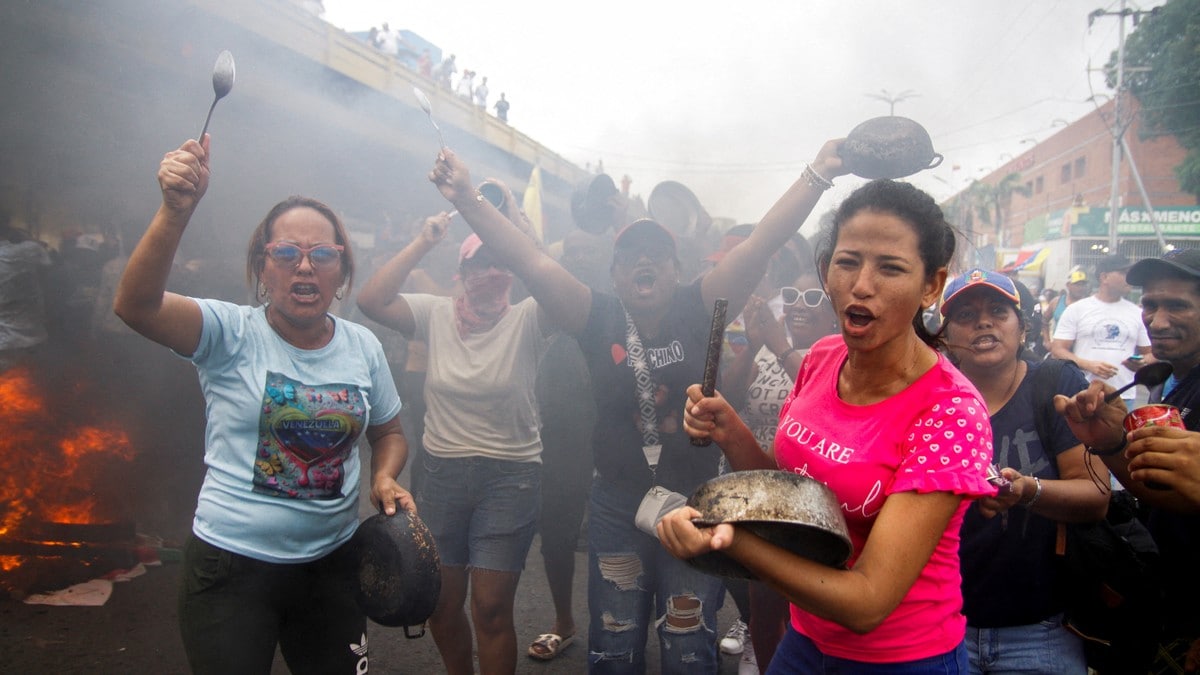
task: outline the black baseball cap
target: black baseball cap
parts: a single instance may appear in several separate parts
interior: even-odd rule
[[[1148,277],[1162,274],[1173,276],[1183,275],[1187,277],[1200,278],[1200,249],[1172,250],[1159,258],[1150,258],[1142,260],[1132,266],[1127,273],[1127,280],[1130,285],[1143,286]]]
[[[1096,265],[1096,270],[1097,276],[1110,272],[1127,270],[1133,264],[1125,256],[1118,254],[1113,254],[1103,257]]]

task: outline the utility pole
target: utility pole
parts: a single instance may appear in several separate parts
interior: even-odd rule
[[[1089,29],[1097,18],[1108,16],[1116,16],[1119,22],[1118,43],[1114,100],[1114,117],[1112,125],[1112,167],[1108,243],[1109,251],[1114,254],[1118,253],[1117,244],[1120,198],[1120,170],[1123,152],[1127,153],[1128,145],[1124,140],[1124,134],[1132,120],[1132,116],[1128,119],[1122,118],[1125,114],[1122,104],[1124,96],[1125,18],[1132,16],[1135,26],[1142,15],[1152,14],[1156,11],[1127,10],[1126,0],[1120,0],[1119,11],[1110,12],[1100,9],[1095,10],[1088,15]],[[1164,242],[1153,209],[1143,188],[1143,198],[1161,244]],[[1133,162],[1132,154],[1128,161]]]
[[[1107,12],[1098,9],[1087,15],[1087,25],[1089,29],[1099,17],[1116,17],[1119,23],[1117,30],[1117,45],[1116,90],[1112,100],[1112,191],[1109,197],[1109,251],[1117,253],[1117,222],[1120,218],[1121,184],[1121,155],[1129,146],[1124,140],[1124,134],[1134,118],[1124,119],[1125,112],[1121,104],[1124,99],[1124,19],[1132,16],[1134,25],[1138,25],[1138,20],[1142,15],[1151,13],[1126,8],[1126,0],[1121,0],[1121,8],[1115,12]],[[1154,221],[1154,210],[1151,204],[1147,202],[1146,207]],[[1131,155],[1128,160],[1134,161]]]

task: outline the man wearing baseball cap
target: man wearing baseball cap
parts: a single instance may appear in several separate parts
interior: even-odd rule
[[[1071,304],[1063,313],[1053,331],[1050,352],[1052,357],[1076,361],[1090,382],[1100,379],[1118,388],[1133,382],[1133,371],[1150,361],[1150,341],[1137,306],[1123,297],[1131,290],[1125,278],[1131,262],[1122,255],[1107,255],[1096,264],[1098,287],[1093,295]],[[1137,392],[1132,387],[1123,395],[1131,405]]]
[[[1042,343],[1048,351],[1052,338],[1053,332],[1065,309],[1076,301],[1084,299],[1088,294],[1088,281],[1087,274],[1081,266],[1075,265],[1069,272],[1065,285],[1065,292],[1059,294],[1052,306],[1047,307],[1043,317],[1041,333]]]
[[[1103,403],[1103,395],[1112,389],[1099,382],[1072,398],[1058,397],[1054,403],[1075,433],[1094,454],[1101,455],[1107,466],[1126,488],[1151,508],[1148,523],[1162,558],[1160,573],[1171,600],[1163,606],[1164,631],[1150,672],[1195,672],[1200,660],[1200,615],[1194,609],[1200,605],[1200,587],[1194,581],[1194,571],[1200,568],[1200,487],[1200,250],[1172,251],[1159,258],[1142,260],[1128,270],[1129,283],[1142,287],[1142,319],[1149,333],[1153,356],[1174,366],[1172,374],[1164,385],[1151,390],[1150,403],[1162,402],[1178,408],[1186,431],[1166,426],[1147,426],[1126,434],[1122,424],[1127,408],[1119,402]]]

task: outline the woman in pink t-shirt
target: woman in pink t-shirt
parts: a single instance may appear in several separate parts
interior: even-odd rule
[[[659,525],[659,538],[674,555],[686,558],[714,549],[723,550],[790,599],[792,622],[767,672],[776,673],[852,672],[954,673],[967,672],[957,534],[970,499],[996,493],[984,477],[993,452],[987,410],[974,387],[933,347],[939,341],[925,329],[921,312],[939,299],[954,249],[955,235],[931,197],[908,184],[878,179],[855,191],[839,208],[818,257],[823,279],[841,324],[841,334],[819,340],[802,361],[793,393],[783,407],[772,459],[761,452],[751,432],[720,395],[703,399],[698,385],[690,388],[684,423],[690,436],[715,440],[736,470],[779,468],[813,477],[831,487],[842,506],[854,548],[846,569],[834,569],[789,553],[732,524],[700,529],[690,521],[701,514],[687,506],[672,513]]]

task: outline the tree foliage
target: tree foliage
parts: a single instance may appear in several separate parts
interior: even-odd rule
[[[1013,193],[1028,197],[1031,191],[1022,183],[1021,173],[1014,172],[1004,176],[994,185],[978,180],[972,181],[968,188],[954,197],[946,206],[946,210],[968,234],[972,233],[976,222],[994,228],[997,244],[1004,245],[1004,232]]]
[[[1143,17],[1127,39],[1125,50],[1125,83],[1142,105],[1142,136],[1173,135],[1187,152],[1185,159],[1175,170],[1182,190],[1200,198],[1200,0],[1169,0],[1151,14]],[[1115,86],[1116,51],[1108,62],[1109,86]]]

